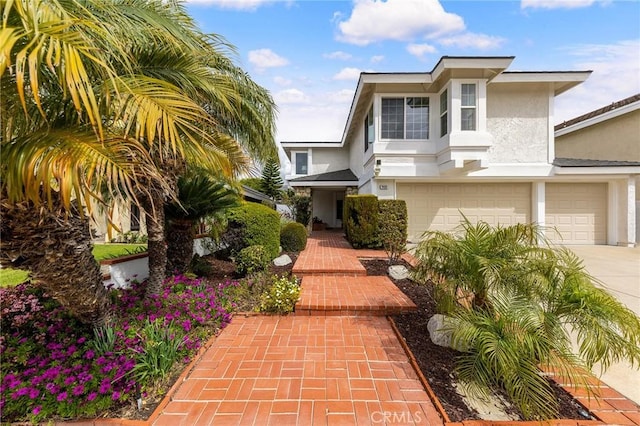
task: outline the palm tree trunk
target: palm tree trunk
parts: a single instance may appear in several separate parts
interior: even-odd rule
[[[186,219],[170,219],[167,223],[167,267],[166,269],[167,275],[186,272],[190,264],[193,257],[193,250],[195,234],[194,221]]]
[[[113,314],[108,293],[104,286],[99,265],[93,257],[88,218],[80,216],[76,208],[67,213],[58,205],[50,210],[45,207],[36,207],[30,202],[11,204],[4,197],[0,202],[2,213],[2,219],[0,223],[0,263],[4,266],[14,267],[29,270],[32,278],[66,309],[82,322],[96,326],[102,326],[111,322]]]
[[[157,191],[150,191],[150,195],[144,197],[140,197],[145,211],[148,243],[149,277],[147,283],[146,295],[157,295],[161,293],[162,289],[162,285],[165,278],[165,270],[167,262],[167,246],[165,240],[165,228],[164,197]]]

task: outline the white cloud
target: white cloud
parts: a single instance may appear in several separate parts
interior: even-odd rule
[[[416,44],[412,43],[412,44],[407,45],[406,50],[412,55],[417,57],[421,59],[427,54],[436,53],[436,48],[431,45],[427,44]]]
[[[420,37],[435,37],[450,33],[464,30],[464,20],[456,14],[445,12],[438,0],[389,0],[385,1],[377,0],[355,0],[355,4],[350,17],[342,22],[338,16],[338,40],[357,45],[367,45],[374,42],[385,40],[407,41]]]
[[[338,91],[329,93],[328,95],[328,99],[330,102],[347,103],[352,101],[355,91],[352,89],[343,89]]]
[[[439,39],[438,42],[443,45],[448,47],[469,48],[474,48],[484,50],[497,48],[503,45],[506,40],[500,37],[468,32],[465,33]]]
[[[321,96],[316,96],[313,103],[302,105],[287,105],[279,106],[277,137],[278,141],[316,141],[320,142],[333,141],[340,141],[342,136],[349,110],[351,99],[345,102],[328,102]]]
[[[352,55],[348,53],[341,51],[334,51],[334,52],[323,54],[323,57],[329,59],[348,60],[352,58]]]
[[[597,0],[521,0],[521,9],[529,8],[556,9],[563,8],[566,9],[573,9],[577,8],[588,7],[595,3]]]
[[[303,92],[295,88],[291,88],[280,91],[274,94],[274,99],[277,105],[284,104],[304,104],[309,102],[308,96]]]
[[[251,11],[255,10],[262,5],[270,2],[274,0],[186,0],[187,3],[203,5],[210,5],[215,6],[226,9],[245,10]]]
[[[554,122],[558,123],[578,116],[640,92],[640,40],[629,40],[607,45],[603,44],[594,44],[563,47],[567,54],[576,58],[573,67],[578,70],[593,70],[592,74],[584,83],[560,96],[556,100]]]
[[[281,67],[289,64],[289,61],[269,49],[260,49],[254,50],[248,52],[249,62],[257,68],[262,70],[263,69],[277,67]]]
[[[290,86],[292,83],[293,82],[289,79],[285,78],[281,76],[277,76],[273,78],[274,84],[275,82],[278,86],[285,87]]]
[[[371,63],[378,63],[384,60],[385,59],[384,55],[375,55],[371,57],[370,60]]]
[[[358,80],[361,72],[363,72],[361,70],[357,68],[348,67],[343,69],[333,76],[333,80]]]

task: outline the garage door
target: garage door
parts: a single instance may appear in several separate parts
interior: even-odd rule
[[[463,220],[462,213],[473,223],[481,220],[493,225],[501,224],[506,226],[517,223],[526,223],[530,221],[530,195],[531,187],[530,183],[514,184],[432,184],[420,183],[416,184],[398,183],[396,190],[398,199],[406,200],[409,218],[409,239],[414,242],[419,240],[420,235],[427,230],[451,231]]]
[[[607,212],[607,183],[555,183],[546,185],[546,226],[558,230],[548,229],[546,235],[552,241],[565,244],[606,244]]]

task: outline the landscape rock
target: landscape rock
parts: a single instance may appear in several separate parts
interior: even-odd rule
[[[396,280],[401,280],[409,278],[409,272],[407,268],[403,265],[393,265],[388,268],[388,273],[391,277],[392,278]]]
[[[453,318],[440,314],[434,314],[429,320],[427,326],[431,341],[438,346],[448,347],[452,347],[452,332],[456,325],[457,321]],[[452,348],[455,349],[460,349],[456,348]]]
[[[276,266],[285,266],[291,264],[292,262],[291,258],[287,255],[285,254],[278,257],[273,260],[273,264]]]

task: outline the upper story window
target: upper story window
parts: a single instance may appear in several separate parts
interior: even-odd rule
[[[294,154],[295,170],[295,174],[300,175],[304,175],[308,174],[308,152],[295,152]]]
[[[381,138],[386,139],[428,139],[429,135],[429,97],[408,97],[406,98],[382,98],[381,131]]]
[[[364,142],[364,151],[366,152],[369,146],[374,142],[375,138],[375,130],[373,112],[373,106],[371,106],[367,115],[365,118],[364,129],[364,135],[365,133]]]
[[[476,84],[461,84],[461,130],[466,131],[476,131],[476,113],[477,107]]]
[[[448,90],[444,90],[440,96],[440,135],[441,137],[445,136],[448,132]]]

